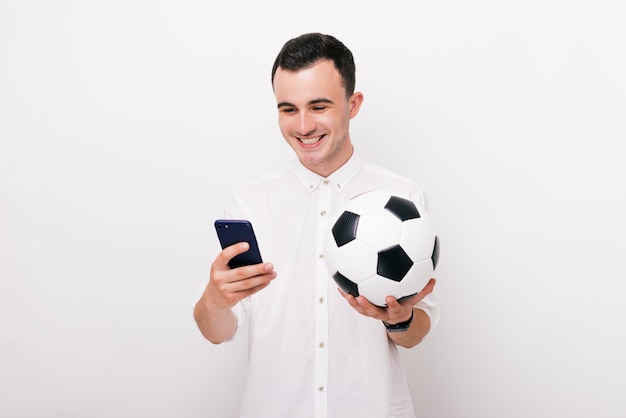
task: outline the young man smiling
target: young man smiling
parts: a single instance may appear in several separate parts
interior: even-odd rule
[[[359,92],[348,95],[343,86],[342,79],[333,62],[325,58],[308,67],[295,72],[279,67],[275,70],[273,81],[274,91],[278,104],[279,124],[283,137],[295,152],[301,163],[308,169],[323,177],[327,177],[348,161],[353,152],[349,131],[349,121],[358,113],[364,96]]]
[[[225,217],[249,219],[254,225],[261,250],[268,262],[229,270],[228,260],[249,248],[246,243],[236,244],[221,251],[212,263],[209,282],[195,307],[194,316],[202,334],[215,344],[239,337],[244,323],[248,323],[249,371],[241,413],[241,417],[414,417],[413,407],[400,362],[397,346],[411,347],[419,343],[437,322],[439,313],[433,278],[419,294],[400,302],[391,296],[387,298],[387,308],[377,307],[361,296],[355,298],[337,290],[326,269],[323,258],[323,239],[332,213],[354,196],[368,190],[383,189],[426,204],[424,191],[410,180],[365,161],[355,154],[349,130],[350,120],[357,115],[363,102],[363,94],[355,91],[355,68],[351,52],[335,37],[314,33],[300,36],[287,42],[277,56],[272,72],[272,84],[276,99],[282,136],[295,153],[299,162],[293,167],[243,186],[235,193],[225,213]],[[399,328],[402,332],[390,332],[389,328]]]

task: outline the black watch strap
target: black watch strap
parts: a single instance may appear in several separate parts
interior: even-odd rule
[[[390,324],[384,321],[382,321],[384,324],[388,332],[402,332],[407,330],[412,322],[414,316],[414,312],[412,309],[411,316],[407,321],[406,321],[395,324]]]

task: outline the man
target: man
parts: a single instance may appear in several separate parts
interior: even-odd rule
[[[369,190],[382,189],[426,204],[424,192],[411,181],[365,161],[354,153],[349,131],[349,121],[357,115],[363,100],[363,94],[355,91],[355,69],[352,54],[341,42],[331,36],[313,33],[287,41],[277,57],[272,72],[272,83],[277,102],[280,131],[296,155],[300,164],[244,186],[235,193],[226,211],[226,217],[249,219],[254,226],[263,258],[272,262],[232,269],[227,264],[232,257],[247,250],[248,243],[240,243],[224,249],[213,261],[208,285],[195,307],[194,316],[203,335],[215,344],[237,337],[244,323],[248,322],[249,370],[241,413],[242,417],[414,417],[413,407],[399,359],[397,346],[412,347],[423,339],[439,318],[433,278],[420,293],[399,303],[394,297],[387,297],[388,308],[377,307],[361,296],[355,297],[338,291],[326,269],[323,258],[323,240],[332,213],[356,195]]]

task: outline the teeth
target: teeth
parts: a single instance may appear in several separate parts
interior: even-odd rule
[[[321,138],[321,136],[317,136],[319,137],[309,138],[299,138],[299,139],[303,144],[307,145],[311,145],[317,143]]]

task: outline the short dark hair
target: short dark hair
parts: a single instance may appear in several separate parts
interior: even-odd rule
[[[332,61],[342,78],[342,82],[346,92],[346,96],[349,97],[354,93],[355,87],[355,66],[353,56],[351,52],[341,41],[330,35],[326,35],[318,33],[307,33],[292,39],[286,42],[277,56],[273,65],[271,77],[272,84],[278,67],[288,71],[296,71],[307,68],[319,61],[325,59]]]

